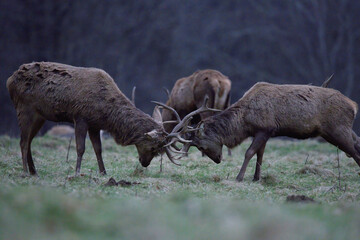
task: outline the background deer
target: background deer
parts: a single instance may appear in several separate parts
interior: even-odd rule
[[[75,131],[73,127],[66,125],[65,125],[61,124],[63,125],[58,125],[54,126],[45,133],[47,134],[54,137],[65,137],[69,138],[74,136],[75,135]]]
[[[100,173],[106,174],[101,152],[100,130],[104,129],[110,133],[118,144],[125,145],[135,145],[139,154],[139,162],[145,167],[149,165],[154,156],[165,151],[171,161],[175,163],[170,151],[175,150],[166,143],[170,141],[174,142],[179,135],[173,131],[169,134],[164,131],[161,120],[153,118],[138,109],[134,105],[119,89],[111,77],[102,70],[94,68],[81,68],[57,63],[45,62],[36,62],[22,65],[7,81],[7,87],[16,110],[21,134],[20,146],[21,148],[23,168],[25,173],[29,167],[30,174],[35,175],[36,171],[31,152],[31,142],[46,120],[57,122],[74,122],[77,155],[76,174],[80,173],[81,162],[85,149],[85,139],[88,131],[98,162]]]
[[[257,153],[257,160],[254,181],[259,180],[262,161],[266,143],[270,137],[285,136],[302,139],[320,136],[352,157],[360,167],[360,139],[351,128],[358,109],[357,104],[336,90],[308,85],[279,85],[267,83],[258,83],[245,93],[243,97],[227,109],[220,113],[204,120],[198,126],[199,130],[192,136],[192,143],[215,162],[220,163],[222,159],[222,146],[225,145],[231,148],[239,144],[248,137],[254,137],[252,143],[246,152],[244,162],[236,179],[241,182],[250,159]]]
[[[197,71],[190,76],[177,80],[170,94],[166,105],[176,110],[181,119],[186,115],[202,106],[206,94],[209,98],[208,103],[208,107],[215,109],[223,110],[230,106],[230,99],[231,81],[224,75],[218,71],[209,69],[205,70],[201,70]],[[165,130],[169,132],[173,129],[176,123],[171,123],[172,120],[177,120],[174,112],[165,108],[162,113],[162,118],[164,122],[170,122],[164,124]],[[215,113],[213,111],[209,111],[193,116],[192,125],[196,124],[207,117],[211,116]],[[231,151],[229,149],[229,155],[231,155]]]

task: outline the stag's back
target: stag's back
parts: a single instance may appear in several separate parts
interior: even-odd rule
[[[7,81],[7,87],[14,105],[18,112],[28,109],[35,111],[41,115],[46,119],[53,121],[73,121],[75,116],[80,115],[96,118],[100,118],[106,108],[104,104],[119,103],[127,105],[131,104],[129,100],[123,95],[109,75],[102,70],[94,68],[85,68],[75,67],[63,64],[47,62],[33,62],[35,63],[23,64]]]
[[[197,107],[201,106],[204,100],[204,96],[207,95],[209,96],[209,107],[222,110],[226,108],[231,87],[231,81],[224,75],[218,71],[209,69],[205,70],[199,71],[193,74],[193,78],[195,79],[193,83],[193,92],[195,103]]]
[[[305,85],[280,85],[265,83],[257,83],[235,104],[231,108],[240,110],[245,121],[255,128],[273,128],[277,130],[279,135],[286,135],[290,132],[298,137],[297,134],[304,135],[321,132],[327,129],[330,130],[337,126],[345,124],[351,127],[358,109],[357,104],[336,90],[332,89]]]
[[[173,88],[166,104],[176,110],[181,118],[200,107],[203,103],[206,94],[209,98],[208,105],[209,107],[223,110],[228,107],[231,87],[231,81],[224,75],[218,71],[210,69],[200,70],[187,77],[177,80]],[[192,122],[196,123],[205,118],[212,115],[212,112],[205,112],[195,116],[194,117]],[[163,111],[162,117],[164,121],[175,119],[173,113],[165,109]],[[167,123],[166,128],[167,131],[171,131],[174,125],[168,124]]]

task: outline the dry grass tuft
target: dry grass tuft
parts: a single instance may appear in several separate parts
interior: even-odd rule
[[[279,180],[274,173],[270,173],[268,172],[264,174],[263,175],[261,178],[261,183],[265,185],[274,185],[278,183],[279,181]]]
[[[321,176],[322,177],[335,177],[336,175],[333,171],[326,169],[321,168],[316,166],[311,165],[307,165],[303,167],[297,172],[300,174],[309,174],[309,173]]]
[[[287,195],[286,202],[294,202],[309,203],[313,203],[317,202],[313,199],[304,195],[289,195],[288,197]]]

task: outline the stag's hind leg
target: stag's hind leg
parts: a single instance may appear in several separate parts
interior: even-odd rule
[[[349,128],[341,128],[327,134],[326,136],[323,136],[325,140],[337,147],[344,152],[349,156],[352,157],[359,166],[360,168],[360,144],[359,137]]]
[[[232,152],[230,148],[226,149],[228,150],[228,156],[232,156]]]
[[[102,150],[100,134],[100,130],[89,129],[89,136],[91,141],[96,155],[99,168],[100,174],[105,175],[106,175],[106,171],[104,165],[102,157]]]
[[[264,152],[266,145],[266,141],[259,149],[257,153],[257,159],[255,172],[254,176],[253,181],[257,181],[260,180],[261,168],[263,157]]]
[[[262,156],[263,152],[261,153],[262,148],[265,148],[265,145],[269,138],[269,136],[267,133],[261,132],[256,134],[251,145],[250,146],[247,150],[246,152],[244,161],[239,173],[236,178],[237,181],[242,181],[244,177],[245,172],[248,164],[250,160],[255,154],[260,152],[261,154],[257,156],[261,156],[261,161],[262,163]],[[259,175],[260,173],[260,169],[261,163],[260,163],[258,169],[258,164],[256,167],[258,171]]]
[[[22,156],[23,169],[26,174],[29,167],[30,175],[36,175],[36,169],[33,160],[31,152],[31,144],[32,140],[38,132],[43,125],[45,121],[42,117],[38,115],[34,112],[30,110],[26,111],[18,111],[18,117],[21,134],[20,144]]]

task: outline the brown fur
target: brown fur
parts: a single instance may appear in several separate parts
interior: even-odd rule
[[[301,139],[320,136],[343,151],[350,156],[360,165],[360,144],[359,139],[352,129],[353,122],[358,109],[357,104],[336,90],[306,85],[280,85],[265,83],[257,83],[239,100],[227,109],[219,114],[204,120],[200,127],[200,131],[194,136],[193,143],[218,164],[221,160],[221,151],[222,145],[233,147],[239,144],[248,137],[254,137],[253,141],[245,155],[245,159],[237,180],[242,181],[248,163],[254,154],[257,154],[257,162],[254,180],[259,180],[262,157],[267,140],[271,137],[286,136]]]
[[[208,94],[209,100],[208,107],[223,110],[229,106],[230,98],[231,81],[219,71],[208,69],[206,70],[201,70],[194,73],[190,76],[177,80],[171,92],[168,100],[166,104],[176,110],[181,118],[200,107],[204,101],[204,97]],[[164,108],[162,115],[163,121],[176,120],[175,115],[170,111]],[[214,114],[211,112],[203,112],[200,118],[198,117],[192,122],[196,123],[205,118]],[[175,124],[166,124],[165,127],[166,131],[170,132],[173,128]]]
[[[101,156],[100,128],[110,132],[117,143],[123,145],[136,145],[139,153],[139,160],[144,166],[148,165],[153,157],[161,148],[165,134],[163,127],[152,118],[135,107],[131,102],[119,89],[111,77],[102,70],[94,68],[84,68],[49,62],[35,62],[22,65],[7,81],[7,87],[16,110],[21,133],[21,139],[20,143],[23,157],[23,168],[26,173],[28,164],[31,174],[37,174],[32,159],[30,147],[33,138],[46,120],[58,122],[73,122],[75,126],[75,132],[78,156],[76,172],[80,171],[81,158],[85,149],[85,137],[88,132],[97,156],[100,172],[106,173]],[[156,139],[149,137],[146,133],[156,130]]]

